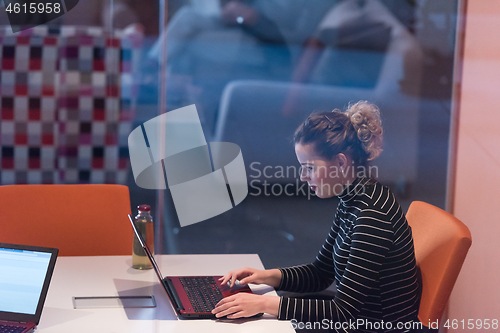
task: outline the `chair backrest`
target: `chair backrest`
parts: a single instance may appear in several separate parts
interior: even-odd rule
[[[243,80],[230,82],[225,88],[221,100],[214,141],[219,142],[231,142],[239,145],[242,150],[249,180],[258,180],[255,185],[261,184],[265,181],[270,183],[295,184],[298,178],[298,164],[292,140],[293,134],[297,128],[313,110],[331,110],[335,108],[345,109],[351,101],[357,101],[361,99],[371,99],[372,95],[368,89],[362,89],[301,84],[291,84],[283,82],[275,82],[259,80]],[[287,99],[292,93],[295,98],[293,105],[286,114],[282,113]],[[269,166],[273,167],[264,174],[263,169]],[[283,172],[277,176],[281,167]]]
[[[75,184],[90,183],[125,184],[129,167],[127,139],[132,127],[137,95],[137,72],[142,42],[142,34],[135,29],[115,30],[111,33],[99,27],[87,27],[67,26],[57,27],[39,26],[13,35],[10,27],[0,26],[0,70],[2,77],[0,84],[0,120],[2,124],[0,131],[0,184]]]
[[[57,81],[56,77],[58,58],[58,36],[43,34],[24,35],[20,33],[13,34],[10,27],[0,26],[0,70],[2,77],[0,84],[0,125],[0,184],[31,183],[57,183],[56,155],[57,151],[57,132],[56,113],[57,95],[56,91]]]
[[[121,185],[85,185],[10,185],[0,186],[0,242],[52,247],[59,248],[59,255],[68,256],[95,255],[124,255],[131,254],[133,235],[127,216],[131,211],[128,187]]]
[[[129,167],[127,143],[128,134],[131,132],[135,106],[137,75],[137,59],[140,52],[141,34],[133,29],[129,32],[122,30],[117,30],[112,33],[99,27],[79,27],[63,26],[60,31],[59,43],[58,100],[57,108],[58,122],[58,148],[57,161],[60,183],[71,184],[83,184],[87,183],[98,184],[125,184]]]
[[[449,213],[432,205],[416,201],[411,204],[406,216],[408,222],[412,229],[416,260],[421,272],[422,280],[422,294],[418,318],[424,324],[440,320],[467,253],[472,241],[469,229],[459,220]]]

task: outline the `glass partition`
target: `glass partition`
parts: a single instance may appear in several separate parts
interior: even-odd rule
[[[181,226],[180,213],[172,189],[157,191],[163,253],[258,253],[267,268],[309,262],[315,257],[331,225],[335,213],[336,199],[319,199],[299,178],[300,171],[291,139],[297,126],[312,112],[346,108],[352,102],[367,100],[380,106],[384,131],[384,152],[371,165],[370,174],[393,190],[405,210],[413,200],[422,200],[444,208],[445,199],[452,82],[458,2],[454,1],[287,1],[199,1],[167,1],[165,20],[159,37],[145,54],[148,70],[159,75],[160,114],[195,103],[206,142],[232,142],[240,147],[246,172],[248,194],[243,201],[224,213],[187,226]],[[153,119],[155,110],[147,115],[143,119]],[[202,209],[194,203],[192,210]]]
[[[338,199],[319,199],[299,178],[300,171],[291,139],[297,126],[313,111],[345,110],[349,103],[367,99],[380,107],[384,131],[384,152],[371,165],[370,174],[393,190],[405,210],[413,200],[421,200],[445,208],[448,145],[458,1],[440,0],[312,0],[308,1],[290,0],[84,0],[65,14],[42,25],[13,34],[5,9],[0,16],[2,45],[0,142],[1,154],[0,184],[41,183],[117,183],[129,186],[133,211],[140,204],[151,204],[157,228],[157,253],[258,253],[266,267],[284,266],[309,262],[315,257],[329,230]],[[239,147],[245,172],[248,194],[238,205],[232,196],[231,209],[193,224],[182,226],[172,184],[161,170],[169,163],[157,161],[165,189],[158,184],[145,188],[139,187],[131,166],[128,138],[135,128],[148,133],[146,123],[166,113],[191,104],[195,105],[205,142],[231,142]],[[152,142],[145,142],[149,153],[137,159],[152,164]],[[171,134],[165,127],[156,138],[164,138]],[[159,142],[158,146],[165,151],[167,143]],[[193,203],[191,210],[200,209],[199,203]]]

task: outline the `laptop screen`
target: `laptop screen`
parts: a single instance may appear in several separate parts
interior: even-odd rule
[[[2,296],[0,299],[0,311],[30,314],[35,314],[40,297],[51,255],[50,253],[24,250],[0,248],[0,269],[3,273],[0,276],[0,293]]]
[[[58,249],[0,243],[0,320],[24,321],[38,323],[41,312],[46,296],[58,253]]]

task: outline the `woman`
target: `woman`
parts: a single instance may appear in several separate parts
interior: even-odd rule
[[[305,293],[324,290],[335,281],[337,289],[335,297],[331,300],[294,298],[256,295],[242,293],[222,299],[213,311],[218,318],[226,315],[230,318],[248,317],[261,312],[277,315],[278,319],[293,320],[304,323],[324,323],[330,329],[341,332],[386,331],[405,332],[417,318],[420,295],[411,229],[408,225],[403,211],[388,188],[365,176],[367,162],[377,157],[382,149],[382,130],[379,110],[375,105],[362,101],[350,106],[346,112],[339,111],[314,113],[297,129],[294,138],[296,155],[302,167],[301,180],[306,181],[319,198],[338,196],[340,200],[331,230],[315,261],[310,264],[286,268],[263,270],[244,268],[229,272],[221,280],[232,285],[238,280],[240,284],[267,284],[281,290]]]

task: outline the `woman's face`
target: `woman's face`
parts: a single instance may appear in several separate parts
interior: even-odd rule
[[[301,173],[300,177],[301,181],[307,181],[310,187],[319,198],[329,198],[341,194],[343,190],[343,180],[341,168],[342,161],[339,157],[340,154],[329,160],[324,159],[316,154],[312,144],[303,145],[299,143],[295,145],[295,150],[297,158],[301,166]]]

